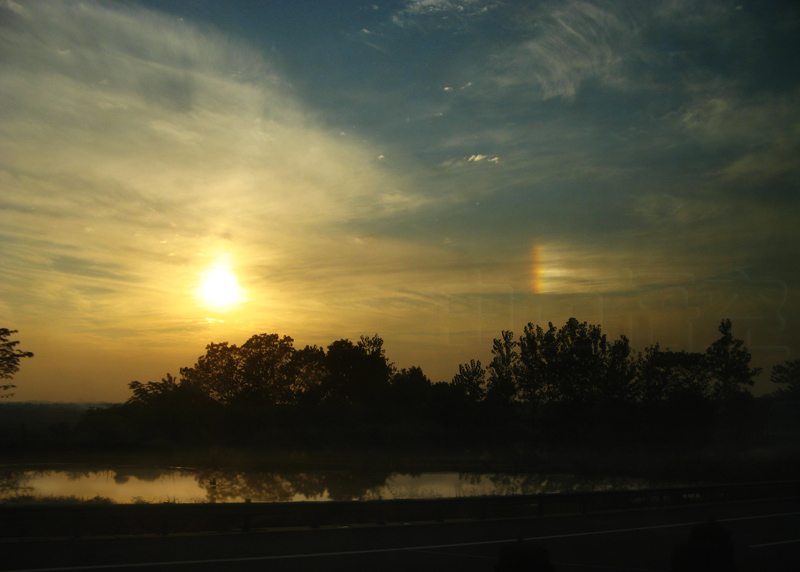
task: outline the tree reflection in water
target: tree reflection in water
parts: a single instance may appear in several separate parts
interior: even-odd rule
[[[284,475],[273,472],[253,471],[243,472],[227,470],[201,470],[196,473],[197,482],[207,491],[207,501],[212,502],[228,502],[249,499],[256,502],[283,502],[295,500],[365,500],[371,498],[379,498],[381,489],[385,486],[390,474],[352,474],[343,472],[311,473],[302,472]]]
[[[467,475],[463,478],[474,484],[479,484],[484,477],[490,481],[495,495],[517,495],[550,494],[573,492],[587,492],[609,490],[635,490],[649,487],[652,484],[640,479],[601,477],[583,477],[572,475],[551,475],[498,473],[490,475]]]
[[[648,488],[658,484],[637,479],[586,477],[529,473],[442,473],[404,474],[385,472],[308,471],[295,472],[243,471],[228,469],[155,468],[151,467],[91,468],[40,470],[29,470],[8,467],[0,470],[0,502],[27,497],[54,496],[88,498],[100,494],[117,502],[242,502],[249,499],[254,502],[341,501],[381,499],[459,497],[493,495],[520,495]]]
[[[123,467],[114,471],[114,479],[116,483],[123,484],[134,478],[140,481],[149,482],[154,482],[164,477],[167,472],[162,468],[143,466],[132,466],[128,467]],[[176,471],[182,473],[181,469]]]
[[[13,469],[0,470],[0,500],[7,498],[24,494],[28,494],[32,492],[34,488],[26,484],[33,478],[33,472]]]

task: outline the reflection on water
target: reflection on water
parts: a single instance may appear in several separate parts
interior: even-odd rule
[[[424,473],[415,475],[395,473],[351,473],[339,471],[282,472],[179,468],[163,469],[148,467],[82,468],[45,468],[34,470],[17,467],[0,469],[0,502],[12,500],[21,496],[44,497],[74,497],[83,498],[106,497],[118,503],[145,502],[242,502],[248,499],[254,502],[274,502],[458,497],[475,496],[528,494],[649,488],[653,484],[642,480],[615,478],[584,478],[568,475],[515,474],[507,473]]]

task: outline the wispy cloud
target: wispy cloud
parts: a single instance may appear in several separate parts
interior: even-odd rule
[[[131,321],[141,324],[157,315],[185,312],[185,306],[169,300],[188,296],[200,268],[222,252],[235,257],[242,273],[257,281],[253,269],[290,254],[300,260],[325,255],[309,237],[331,233],[337,226],[420,208],[420,198],[400,188],[388,170],[379,170],[373,147],[341,139],[315,123],[314,115],[294,100],[291,91],[265,60],[245,45],[157,13],[96,3],[39,2],[25,5],[8,4],[0,31],[5,56],[0,72],[0,96],[4,117],[0,131],[0,176],[5,186],[0,208],[14,214],[2,228],[4,264],[13,274],[2,286],[8,296],[28,300],[15,310],[56,318],[91,313],[107,323]]]
[[[542,3],[525,15],[517,26],[524,32],[521,40],[501,53],[494,54],[495,68],[492,81],[498,90],[522,87],[528,89],[541,99],[559,98],[572,99],[583,83],[592,79],[607,83],[619,83],[627,59],[635,56],[640,43],[635,19],[625,11],[611,5],[582,2],[562,2],[558,3]]]
[[[463,28],[471,19],[484,14],[497,7],[498,2],[489,0],[409,0],[405,6],[392,15],[392,22],[400,27],[413,26],[421,27],[430,25],[441,28]]]

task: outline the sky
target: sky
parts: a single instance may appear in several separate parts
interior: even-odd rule
[[[677,350],[702,351],[718,336],[717,325],[727,317],[764,370],[755,393],[771,390],[769,367],[800,356],[800,73],[800,10],[791,1],[574,1],[434,0],[370,1],[0,0],[0,326],[18,330],[19,349],[36,353],[17,373],[14,401],[121,401],[129,397],[128,382],[157,380],[195,362],[211,341],[241,344],[257,333],[293,336],[297,348],[378,333],[397,367],[420,366],[433,381],[449,381],[470,358],[489,363],[492,341],[505,329],[521,334],[525,323],[563,325],[569,317],[600,325],[611,340],[625,334],[637,352],[654,343]]]

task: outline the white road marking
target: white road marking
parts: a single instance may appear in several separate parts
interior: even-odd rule
[[[67,572],[83,570],[97,570],[131,568],[140,568],[160,566],[176,566],[206,564],[215,564],[293,559],[359,555],[411,551],[419,551],[476,546],[513,543],[521,540],[526,542],[611,534],[692,526],[703,523],[708,521],[698,521],[672,524],[576,533],[485,541],[406,547],[318,553],[278,555],[199,560],[154,562],[98,565],[28,569],[11,570],[5,572]],[[800,511],[765,515],[720,519],[716,522],[728,522],[789,516],[800,515]]]
[[[773,546],[779,545],[796,543],[800,542],[800,539],[796,539],[794,540],[780,541],[760,544],[750,545],[749,548],[757,548]]]

